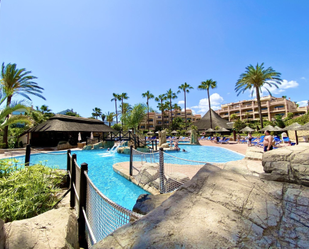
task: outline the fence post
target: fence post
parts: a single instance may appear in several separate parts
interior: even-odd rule
[[[70,198],[70,207],[73,208],[75,207],[75,193],[74,189],[73,184],[75,185],[76,179],[75,180],[76,176],[76,167],[74,161],[75,160],[76,162],[76,154],[73,154],[72,157],[70,164],[71,162],[71,169],[70,167],[71,173],[71,180],[70,185],[71,189]]]
[[[157,151],[157,140],[155,140],[155,151]]]
[[[83,163],[81,164],[80,181],[80,188],[79,195],[80,193],[79,200],[79,216],[78,220],[79,238],[79,243],[80,247],[87,248],[86,233],[85,219],[84,214],[82,210],[82,208],[84,208],[86,212],[86,204],[87,184],[87,180],[85,174],[85,172],[88,172],[88,165],[87,163]]]
[[[154,150],[154,141],[152,139],[152,150]]]
[[[133,174],[133,145],[130,145],[130,162],[129,175],[132,176]]]
[[[67,187],[71,186],[70,185],[70,180],[69,176],[70,168],[70,160],[71,150],[67,150]]]
[[[160,194],[161,194],[165,193],[164,178],[164,161],[163,148],[160,148],[159,151],[159,164],[160,170],[159,168],[160,178]]]
[[[25,162],[25,166],[29,166],[30,160],[31,149],[31,145],[29,144],[27,144],[26,149]]]

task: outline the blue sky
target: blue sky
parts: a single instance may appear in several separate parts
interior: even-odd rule
[[[217,81],[217,88],[211,91],[211,101],[214,109],[220,108],[221,104],[252,98],[249,92],[237,97],[234,88],[239,76],[249,64],[264,63],[282,74],[283,83],[281,89],[272,91],[275,97],[287,96],[303,105],[308,100],[309,62],[309,20],[308,15],[309,1],[276,1],[218,0],[214,1],[158,0],[139,1],[131,0],[96,1],[62,0],[45,1],[39,0],[2,0],[0,8],[0,62],[16,63],[19,68],[25,68],[38,78],[36,82],[44,89],[45,101],[33,96],[33,106],[47,105],[54,112],[72,108],[82,116],[89,117],[94,107],[100,107],[104,113],[114,110],[114,104],[111,100],[113,93],[127,93],[130,98],[127,102],[134,104],[147,101],[140,95],[148,90],[156,96],[165,93],[170,88],[177,93],[178,86],[186,82],[195,88],[187,95],[187,107],[203,115],[208,109],[206,91],[197,90],[197,86],[204,80],[211,79]],[[150,106],[156,110],[157,103],[150,99]],[[183,94],[179,94],[176,102],[182,103]]]

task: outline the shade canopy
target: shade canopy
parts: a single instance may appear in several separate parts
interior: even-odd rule
[[[273,127],[275,128],[279,131],[281,131],[283,130],[279,127],[277,126]]]
[[[103,123],[102,121],[94,119],[90,119],[72,116],[64,115],[57,114],[46,121],[28,130],[27,132],[31,133],[38,132],[116,132],[116,131]]]
[[[178,132],[175,130],[170,133],[174,134],[177,134]]]
[[[267,126],[260,130],[261,131],[267,131],[265,130],[272,131],[278,131],[276,128],[270,125]]]
[[[82,140],[80,131],[78,134],[78,141],[81,141]]]
[[[252,132],[255,130],[253,129],[248,126],[247,126],[239,131],[244,132]]]
[[[302,126],[296,122],[284,128],[282,128],[282,130],[293,131],[301,130],[302,128]]]
[[[214,132],[216,131],[211,128],[210,128],[205,131],[207,132]]]
[[[214,131],[216,132],[230,132],[228,129],[224,128],[220,128],[217,130]]]
[[[152,131],[150,131],[146,133],[149,135],[154,134]]]
[[[191,130],[187,130],[186,133],[189,133],[187,134],[191,133]]]
[[[228,129],[232,127],[227,124],[229,121],[220,117],[218,114],[211,109],[202,117],[202,119],[194,123],[195,126],[197,126],[198,130],[203,130],[207,129],[216,127],[217,126]],[[212,123],[212,127],[210,125],[210,114],[211,112]]]
[[[309,122],[305,124],[300,128],[297,130],[309,130]]]

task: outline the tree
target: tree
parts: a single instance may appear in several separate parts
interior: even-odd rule
[[[106,114],[103,113],[101,116],[102,121],[104,122],[106,117]]]
[[[238,120],[238,116],[234,113],[230,115],[230,120],[233,121],[234,120]]]
[[[120,95],[122,103],[121,102],[122,114],[123,117],[124,113],[124,107],[123,109],[124,105],[123,99],[124,101],[124,99],[128,99],[129,98],[127,94],[128,93],[123,93]],[[122,122],[122,127],[123,125],[123,120]]]
[[[126,121],[126,117],[132,110],[132,106],[128,103],[124,103],[119,107],[121,107],[123,111],[123,115],[121,117],[122,125],[122,129],[125,129],[126,131],[127,127]]]
[[[109,111],[106,115],[106,119],[109,124],[109,128],[111,126],[111,122],[113,122],[113,119],[115,115],[115,113],[113,112],[110,113]]]
[[[141,104],[135,104],[132,110],[126,117],[126,123],[136,131],[141,121],[145,118],[146,114],[147,106],[143,104],[139,103]]]
[[[6,105],[8,107],[11,105],[12,98],[15,94],[20,95],[31,101],[31,99],[28,94],[36,96],[41,98],[45,100],[45,99],[41,94],[44,89],[37,84],[33,80],[37,79],[37,77],[31,75],[31,71],[28,71],[24,68],[18,69],[16,64],[9,64],[5,65],[3,62],[1,73],[1,81],[2,89],[6,97],[7,102]],[[4,130],[3,142],[7,148],[9,142],[7,141],[8,135],[8,127],[6,126]]]
[[[187,122],[186,107],[186,93],[189,93],[190,92],[189,89],[193,89],[193,87],[188,84],[185,81],[185,83],[179,86],[178,88],[181,89],[176,93],[180,93],[182,90],[184,94],[184,105],[185,115],[185,119],[186,129],[187,127]]]
[[[147,111],[148,115],[147,124],[148,127],[147,128],[149,131],[149,100],[155,97],[154,96],[154,95],[148,91],[144,93],[142,93],[142,97],[145,98],[147,98],[146,105],[147,103]]]
[[[162,94],[157,97],[155,99],[156,102],[160,102],[157,107],[158,107],[162,114],[162,125],[164,128],[164,116],[163,118],[164,114],[165,106],[164,107],[163,101],[167,99],[166,98],[164,94]]]
[[[100,108],[95,107],[93,110],[92,116],[96,119],[102,115],[102,112]]]
[[[172,108],[173,110],[172,105],[172,99],[176,99],[177,97],[177,96],[170,88],[165,95],[166,97],[167,100],[168,98],[170,105],[170,126],[172,123]]]
[[[208,79],[208,80],[201,82],[201,83],[198,87],[198,89],[203,90],[207,90],[208,98],[209,107],[210,115],[210,126],[212,129],[212,122],[211,107],[209,91],[210,87],[211,88],[213,89],[217,87],[217,82],[212,80],[213,79]]]
[[[271,96],[271,93],[267,87],[274,87],[278,88],[278,85],[281,85],[282,79],[280,78],[281,74],[275,71],[270,67],[264,70],[264,63],[260,64],[262,65],[257,64],[256,67],[250,65],[246,68],[246,72],[241,74],[237,82],[235,88],[236,93],[237,91],[237,97],[240,93],[244,93],[247,89],[251,91],[252,97],[254,92],[256,93],[257,102],[258,106],[259,116],[261,126],[263,129],[263,120],[261,110],[260,92],[262,92],[262,88],[266,89]]]
[[[115,109],[116,123],[118,123],[118,119],[117,106],[117,100],[121,101],[119,100],[121,100],[121,96],[118,94],[113,93],[113,97],[115,97],[111,99],[111,101],[115,101]]]

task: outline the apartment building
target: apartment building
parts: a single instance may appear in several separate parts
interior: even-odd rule
[[[156,125],[157,126],[161,126],[162,127],[164,122],[164,127],[168,127],[170,123],[170,112],[166,111],[163,117],[163,124],[162,121],[162,113],[150,112],[149,115],[149,130],[155,130]],[[187,109],[187,121],[195,122],[201,119],[201,115],[199,114],[194,115],[190,109]],[[183,111],[177,110],[173,110],[172,113],[172,119],[178,117],[182,118],[183,121],[185,121],[185,112]],[[148,121],[148,115],[146,115],[146,116],[139,126],[139,130],[148,130],[147,126],[148,124],[147,119]]]
[[[277,115],[281,115],[284,119],[289,112],[294,113],[294,116],[299,116],[304,114],[308,112],[309,108],[309,104],[304,107],[297,107],[297,104],[289,99],[285,98],[278,98],[270,96],[261,98],[261,105],[262,117],[270,121]],[[256,99],[251,100],[245,100],[234,103],[232,103],[221,105],[221,109],[216,111],[221,117],[229,121],[232,114],[236,114],[241,120],[259,120],[258,105]]]

